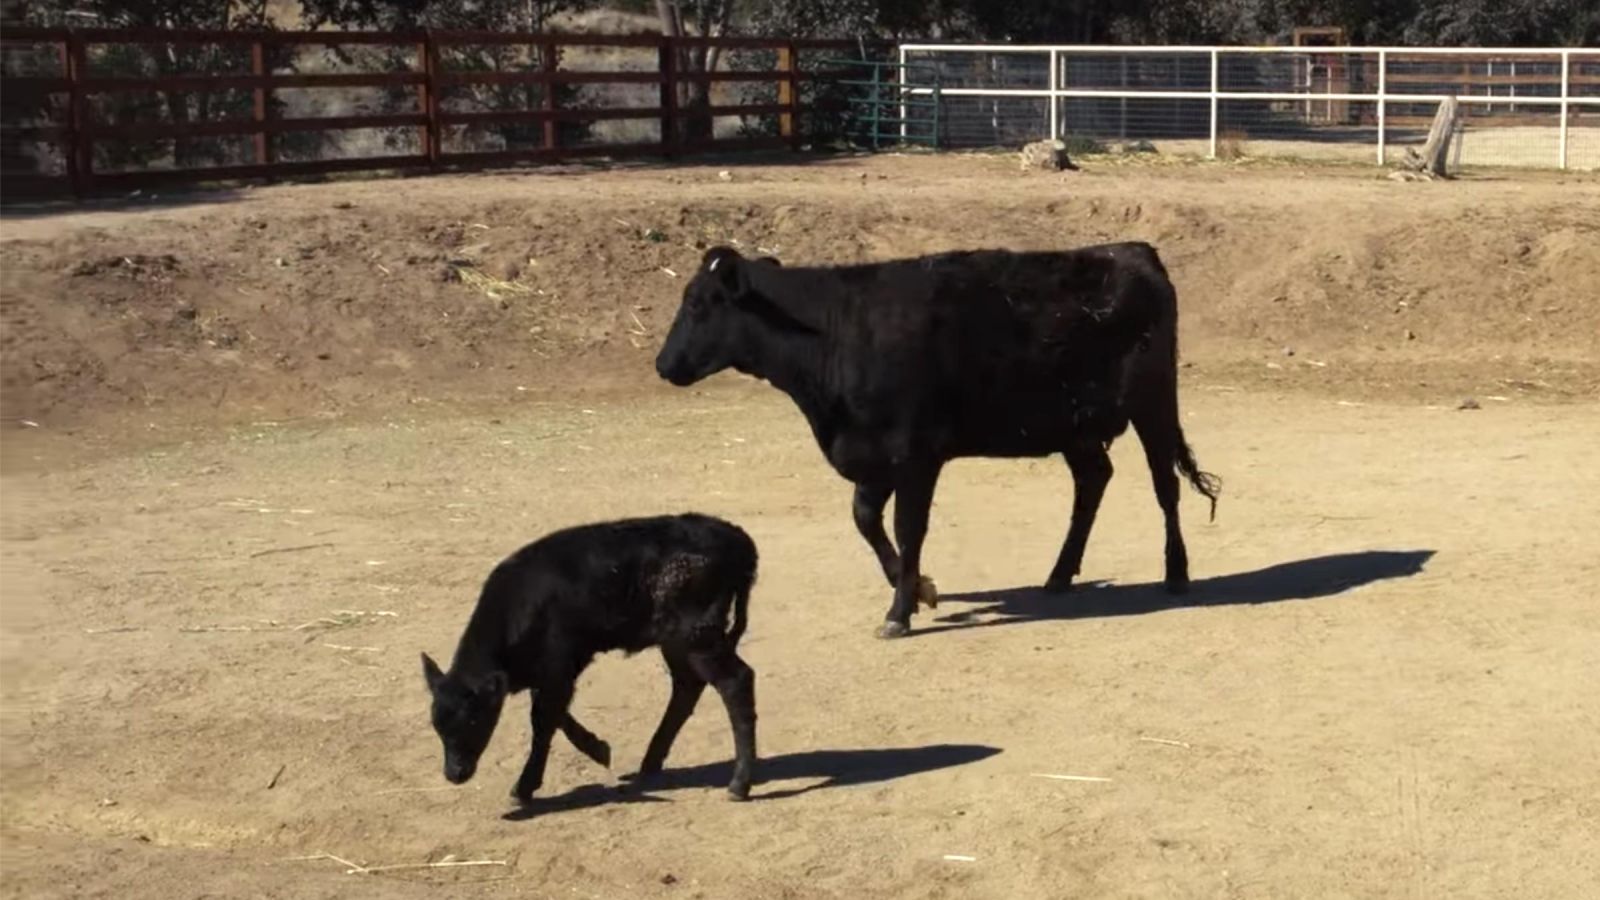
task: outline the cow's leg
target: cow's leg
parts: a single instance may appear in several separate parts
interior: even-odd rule
[[[899,577],[900,559],[885,530],[883,519],[885,507],[893,493],[893,489],[875,485],[857,484],[855,488],[852,510],[854,521],[858,531],[872,549],[891,587],[895,586]]]
[[[1079,572],[1089,536],[1106,488],[1113,474],[1113,467],[1106,447],[1098,442],[1088,441],[1071,447],[1064,451],[1064,456],[1073,476],[1074,486],[1074,498],[1069,531],[1057,561],[1046,582],[1046,589],[1052,591],[1065,591],[1070,589],[1073,579]]]
[[[549,679],[536,690],[532,706],[532,749],[513,791],[513,798],[523,805],[531,803],[533,795],[542,785],[542,781],[554,735],[566,720],[576,681],[575,677],[569,678]]]
[[[1182,437],[1174,411],[1167,415],[1136,414],[1132,421],[1142,444],[1153,481],[1154,491],[1163,514],[1165,526],[1165,585],[1168,591],[1175,594],[1185,593],[1189,586],[1188,559],[1180,524],[1179,509],[1180,488],[1176,468]]]
[[[730,719],[735,748],[734,770],[727,789],[735,800],[748,800],[756,758],[756,716],[753,670],[736,654],[731,646],[717,649],[690,653],[690,662],[699,677],[714,686],[723,701]]]
[[[611,749],[608,743],[581,725],[570,713],[562,721],[561,730],[576,749],[601,766],[609,768],[611,761]]]
[[[897,638],[909,633],[909,621],[919,601],[932,605],[936,602],[932,589],[932,582],[922,575],[920,567],[921,550],[927,529],[932,500],[939,473],[939,465],[907,467],[896,484],[895,539],[901,550],[900,566],[894,594],[894,601],[877,636],[884,638]]]
[[[706,686],[706,680],[699,675],[691,664],[687,653],[682,648],[663,646],[662,653],[672,678],[672,691],[667,708],[650,742],[640,767],[640,776],[647,776],[659,773],[681,728],[693,712]]]

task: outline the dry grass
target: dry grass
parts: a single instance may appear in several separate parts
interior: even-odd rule
[[[1217,160],[1230,161],[1241,159],[1247,155],[1246,146],[1247,134],[1241,130],[1227,130],[1219,133],[1216,148],[1216,156]]]

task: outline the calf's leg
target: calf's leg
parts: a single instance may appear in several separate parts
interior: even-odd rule
[[[1073,505],[1068,534],[1056,563],[1046,582],[1046,590],[1060,592],[1070,589],[1073,579],[1079,572],[1089,536],[1106,488],[1113,474],[1113,467],[1106,447],[1098,442],[1092,441],[1074,445],[1063,452],[1072,475],[1074,483]]]
[[[690,656],[690,664],[703,681],[711,684],[722,698],[730,719],[735,745],[734,771],[727,788],[732,799],[748,800],[756,758],[755,736],[756,717],[753,670],[729,646],[718,650],[693,652]]]
[[[611,763],[611,750],[608,743],[585,728],[569,713],[562,722],[561,730],[576,749],[601,766],[609,768]]]
[[[537,689],[532,703],[532,746],[529,757],[513,791],[513,798],[521,804],[529,804],[535,792],[541,787],[551,745],[555,734],[568,717],[567,711],[572,697],[575,684],[575,678],[548,682]]]
[[[672,691],[667,708],[650,742],[640,767],[640,776],[659,774],[681,728],[693,712],[706,686],[706,681],[690,662],[688,654],[682,648],[663,646],[661,649],[672,679]]]

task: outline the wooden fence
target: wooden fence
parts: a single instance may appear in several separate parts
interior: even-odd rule
[[[6,191],[83,196],[93,192],[134,189],[166,182],[250,179],[365,170],[438,169],[566,160],[586,156],[637,157],[801,146],[801,118],[818,110],[801,101],[803,84],[842,77],[842,72],[801,68],[800,53],[822,50],[835,57],[860,55],[867,47],[847,41],[471,32],[241,31],[17,28],[0,33],[4,46],[53,47],[60,71],[49,75],[8,76],[2,79],[6,105],[19,98],[65,97],[60,121],[0,127],[0,136],[9,143],[25,141],[57,146],[64,161],[60,175],[17,171],[13,153],[6,153]],[[92,73],[88,48],[97,45],[183,46],[214,45],[249,48],[250,72],[211,72],[150,77],[103,77]],[[94,119],[91,97],[118,92],[207,92],[252,91],[253,105],[250,117],[211,121],[108,123]],[[253,146],[250,163],[108,172],[94,171],[97,142],[174,140],[218,136],[250,136]],[[375,128],[416,128],[419,153],[296,160],[278,160],[274,138],[288,133]],[[415,90],[417,112],[288,118],[274,116],[273,91],[294,88],[369,88]],[[376,45],[414,48],[416,62],[409,70],[312,74],[269,71],[269,60],[284,47],[299,45],[345,46]],[[452,87],[478,85],[541,85],[538,108],[479,111],[445,110],[439,99]],[[445,128],[542,125],[540,145],[502,150],[448,151],[442,136]],[[659,122],[659,141],[563,146],[559,124],[629,119]],[[558,85],[654,85],[659,101],[652,107],[561,108]],[[537,49],[537,70],[453,70],[441,62],[451,47],[519,45]],[[566,47],[612,47],[655,52],[655,67],[641,71],[578,71],[559,68],[560,50]],[[730,82],[775,84],[777,102],[684,106],[685,86]],[[755,137],[689,139],[681,123],[718,116],[775,116],[777,133]],[[690,70],[687,53],[700,48],[734,51],[769,51],[771,68],[710,71]]]

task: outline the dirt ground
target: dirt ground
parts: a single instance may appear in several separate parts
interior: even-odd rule
[[[1550,175],[1397,185],[1364,170],[1123,165],[1059,177],[1018,176],[1009,160],[979,156],[487,175],[278,187],[50,214],[7,214],[0,250],[4,427],[0,434],[0,895],[19,897],[1582,897],[1600,885],[1600,723],[1594,446],[1600,441],[1599,181]],[[1042,248],[1123,236],[1156,241],[1181,291],[1185,426],[1204,466],[1226,480],[1216,523],[1191,499],[1184,508],[1197,590],[1181,599],[1160,592],[1161,525],[1135,440],[1125,440],[1076,594],[1037,594],[1065,533],[1071,483],[1060,460],[958,462],[942,480],[925,560],[946,598],[903,642],[872,639],[890,597],[849,520],[849,490],[824,464],[798,414],[771,388],[729,375],[684,392],[659,385],[648,364],[701,244],[734,238],[794,262],[855,260],[986,243]],[[708,699],[677,742],[669,783],[645,793],[621,790],[667,700],[658,657],[603,658],[585,678],[575,708],[618,754],[610,773],[558,742],[538,814],[510,817],[509,789],[527,749],[526,698],[514,701],[474,781],[455,789],[442,780],[416,653],[449,654],[482,579],[501,556],[552,528],[598,518],[694,508],[741,522],[763,550],[745,655],[757,672],[764,782],[749,805],[724,799],[731,740],[721,706]],[[358,871],[362,867],[482,860],[494,865]]]

